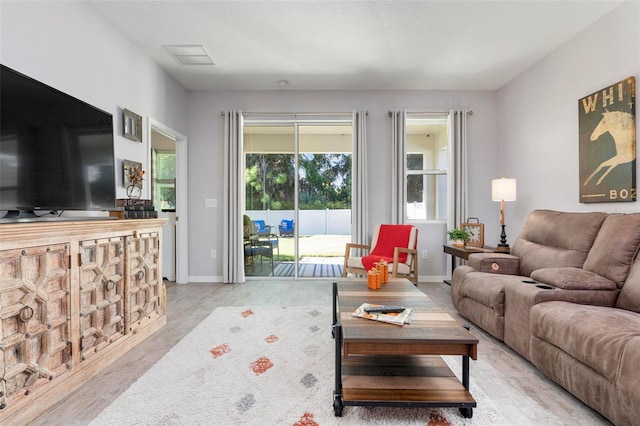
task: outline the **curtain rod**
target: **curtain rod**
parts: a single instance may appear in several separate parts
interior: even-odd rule
[[[444,111],[442,112],[408,112],[408,114],[419,116],[423,116],[438,115],[447,114],[450,112],[448,111]],[[388,116],[391,117],[396,111],[389,110],[388,112]],[[468,110],[465,112],[469,115],[473,115],[473,110]]]
[[[293,112],[243,112],[242,115],[259,116],[276,116],[291,115],[295,117],[300,116],[320,116],[343,115],[349,115],[353,113],[352,111],[350,112],[297,112],[299,113]],[[226,115],[226,111],[221,111],[222,116]],[[366,115],[369,115],[369,110],[365,111]]]

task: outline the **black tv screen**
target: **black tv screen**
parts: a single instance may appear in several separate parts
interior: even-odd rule
[[[52,210],[106,210],[115,206],[115,165],[112,115],[0,64],[0,210],[19,211]]]

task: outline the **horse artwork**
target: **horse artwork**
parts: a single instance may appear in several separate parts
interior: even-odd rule
[[[595,185],[599,185],[603,180],[616,166],[636,160],[635,137],[635,116],[629,113],[618,111],[609,112],[605,110],[603,117],[590,137],[590,141],[596,141],[605,133],[609,132],[614,140],[616,151],[616,155],[608,160],[603,161],[594,171],[584,183],[586,186],[596,174],[604,169],[606,170],[597,181]]]
[[[635,77],[631,77],[579,100],[580,158],[580,201],[584,203],[603,202],[628,202],[636,200],[636,158]]]

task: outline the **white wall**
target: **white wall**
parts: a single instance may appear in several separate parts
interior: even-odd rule
[[[149,137],[145,131],[143,143],[134,142],[122,136],[122,109],[127,108],[146,118],[150,117],[184,134],[187,130],[187,106],[188,92],[134,45],[120,34],[88,5],[81,2],[1,2],[0,30],[0,62],[5,65],[106,111],[113,115],[114,123],[117,187],[117,197],[124,198],[126,194],[122,181],[122,159],[142,162],[144,170],[148,170],[147,157]],[[149,197],[150,184],[145,181],[143,196]]]
[[[388,110],[405,109],[416,111],[446,111],[459,108],[468,108],[475,111],[469,120],[469,157],[473,159],[471,166],[470,199],[469,215],[479,217],[487,226],[488,243],[497,243],[497,205],[490,202],[490,183],[497,169],[497,145],[496,92],[438,91],[283,91],[235,91],[195,92],[191,94],[189,109],[189,225],[191,230],[189,244],[189,273],[192,280],[199,281],[218,279],[222,274],[221,259],[210,259],[211,249],[222,254],[223,184],[223,118],[220,111],[233,109],[248,112],[345,112],[362,109],[369,110],[367,130],[370,214],[368,218],[371,230],[378,224],[389,222],[391,217],[389,202],[391,190],[391,125]],[[429,250],[429,259],[420,261],[420,276],[441,277],[450,272],[441,245],[446,242],[446,225],[420,225],[419,250]],[[205,199],[218,199],[218,208],[205,208]]]
[[[506,85],[498,92],[499,128],[499,171],[501,175],[517,179],[518,191],[516,202],[507,203],[506,212],[507,234],[511,242],[516,237],[528,213],[533,209],[545,208],[568,211],[638,212],[639,202],[583,204],[579,203],[578,160],[578,100],[584,97],[630,76],[636,76],[636,84],[640,83],[640,2],[627,1]]]

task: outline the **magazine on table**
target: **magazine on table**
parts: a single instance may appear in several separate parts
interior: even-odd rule
[[[367,308],[380,306],[382,305],[364,303],[356,309],[352,314],[352,316],[398,325],[410,324],[411,316],[413,310],[410,308],[405,308],[404,311],[397,313],[382,313],[366,312]]]

